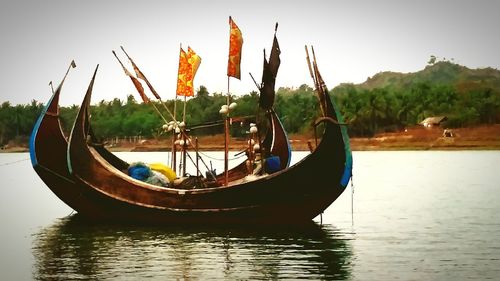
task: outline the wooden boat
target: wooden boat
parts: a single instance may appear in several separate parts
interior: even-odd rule
[[[342,118],[332,102],[316,66],[315,69],[315,82],[323,116],[316,123],[324,123],[324,130],[322,140],[313,152],[294,165],[272,174],[263,176],[251,181],[232,180],[227,186],[221,185],[209,188],[180,189],[155,186],[134,179],[112,165],[93,147],[88,145],[87,140],[89,133],[90,100],[95,79],[95,72],[75,121],[71,134],[67,155],[69,169],[77,183],[84,192],[87,199],[98,205],[102,212],[87,212],[83,209],[77,211],[87,218],[102,220],[167,224],[192,223],[210,224],[225,223],[300,223],[309,221],[324,211],[345,189],[351,176],[352,160],[346,128],[342,124]]]
[[[59,105],[58,103],[64,82],[69,71],[68,67],[68,71],[42,111],[34,127],[30,140],[30,156],[33,168],[42,180],[57,197],[74,210],[78,212],[87,214],[98,213],[102,211],[99,205],[96,204],[92,198],[88,199],[86,195],[86,190],[77,185],[67,166],[67,150],[68,146],[67,139],[62,130],[59,117]],[[290,152],[288,146],[280,147],[288,143],[286,134],[277,116],[274,113],[269,115],[270,122],[272,122],[272,126],[266,138],[273,144],[268,146],[269,151],[283,159],[290,160]],[[109,151],[101,144],[97,142],[96,138],[92,132],[92,128],[89,125],[88,130],[94,149],[111,165],[117,169],[122,170],[127,169],[129,165]],[[229,171],[230,179],[233,180],[239,179],[247,175],[245,161],[238,165]],[[216,175],[219,180],[223,179],[223,175]]]

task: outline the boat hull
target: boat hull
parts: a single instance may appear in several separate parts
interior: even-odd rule
[[[344,191],[350,176],[350,153],[345,130],[340,127],[336,111],[329,97],[324,97],[327,101],[326,114],[333,122],[326,122],[323,137],[315,151],[291,167],[253,181],[236,183],[212,188],[177,189],[154,186],[131,178],[111,165],[93,148],[86,144],[87,134],[86,130],[89,126],[91,83],[74,124],[69,142],[68,153],[68,167],[80,188],[86,191],[87,197],[105,211],[97,214],[93,213],[79,212],[90,219],[106,219],[116,221],[170,224],[187,223],[245,223],[301,223],[309,221],[324,211]]]
[[[100,220],[119,220],[127,222],[132,220],[138,222],[156,222],[207,221],[211,217],[219,217],[214,221],[236,221],[237,217],[244,213],[248,217],[256,216],[249,214],[255,212],[254,208],[229,209],[224,212],[209,210],[192,212],[200,214],[186,216],[187,210],[182,211],[165,208],[147,207],[137,204],[131,204],[125,201],[117,199],[112,196],[108,196],[100,190],[93,188],[82,180],[76,177],[69,171],[67,163],[68,151],[68,142],[62,130],[59,118],[59,110],[58,103],[62,85],[62,82],[44,108],[35,125],[30,141],[30,155],[33,168],[41,179],[58,198],[71,208],[88,218]],[[101,146],[95,146],[87,148],[93,151],[95,157],[116,171],[122,170],[128,165]],[[229,171],[231,180],[240,179],[246,175],[246,166],[244,162]],[[90,137],[94,139],[89,122],[82,127]],[[282,137],[284,133],[282,126],[275,126],[275,135]],[[223,219],[220,215],[225,212],[229,217]],[[212,216],[215,212],[218,216]]]

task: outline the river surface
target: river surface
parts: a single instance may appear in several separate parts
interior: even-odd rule
[[[322,218],[318,217],[308,225],[297,227],[212,227],[208,226],[180,227],[127,226],[85,223],[50,191],[38,177],[32,168],[27,153],[0,154],[0,280],[143,280],[147,278],[162,280],[271,280],[282,279],[345,280],[500,280],[500,151],[407,151],[403,152],[354,152],[354,213],[351,213],[351,186],[327,209]],[[167,161],[168,153],[117,153],[127,161]],[[296,162],[308,153],[295,152],[292,161]],[[221,155],[212,153],[208,155],[219,159]],[[219,172],[221,166],[212,159]]]

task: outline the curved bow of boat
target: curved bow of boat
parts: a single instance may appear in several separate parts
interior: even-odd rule
[[[52,95],[49,101],[43,109],[34,127],[30,140],[30,155],[33,168],[42,180],[57,197],[71,208],[77,211],[92,212],[98,212],[99,210],[93,201],[86,200],[82,189],[76,185],[74,179],[69,172],[66,164],[67,154],[67,141],[62,130],[59,117],[59,107],[58,102],[66,76],[69,72],[69,68],[68,71],[59,85]]]
[[[60,94],[66,75],[43,109],[34,126],[29,143],[30,156],[33,167],[42,166],[47,166],[52,170],[64,176],[68,175],[66,168],[66,165],[60,160],[66,158],[65,151],[67,143],[62,130],[59,118],[59,108],[58,103]],[[64,147],[64,151],[57,148]]]

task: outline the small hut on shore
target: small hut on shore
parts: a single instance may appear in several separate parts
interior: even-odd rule
[[[446,121],[448,117],[444,116],[436,116],[434,117],[428,117],[421,121],[420,124],[427,128],[436,127],[440,126],[442,122]]]

